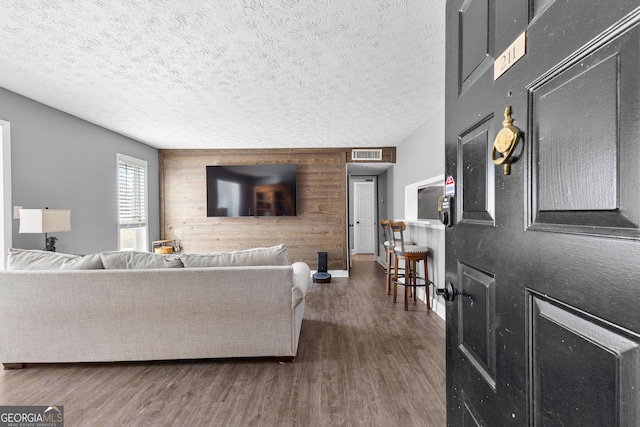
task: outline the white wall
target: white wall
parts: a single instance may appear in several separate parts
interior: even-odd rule
[[[85,121],[4,89],[0,88],[0,118],[11,124],[12,204],[29,208],[62,208],[71,209],[71,221],[72,231],[55,234],[59,239],[56,245],[58,252],[82,254],[117,249],[117,195],[116,152],[148,161],[149,225],[150,240],[159,240],[159,207],[158,154],[157,149]],[[13,247],[41,250],[44,246],[44,234],[18,234],[19,220],[13,220]]]
[[[406,186],[444,173],[445,167],[444,128],[444,109],[441,109],[416,130],[400,144],[396,148],[396,164],[393,168],[393,217],[400,219],[405,217],[405,207],[404,192]]]
[[[445,167],[444,130],[444,109],[441,109],[396,147],[396,163],[393,167],[392,191],[393,199],[391,218],[405,220],[405,187],[444,173]],[[444,277],[445,267],[444,258],[445,250],[444,227],[439,225],[426,225],[414,220],[407,222],[407,238],[418,244],[429,247],[429,278],[439,287],[444,287]],[[432,305],[434,309],[441,317],[445,318],[445,304],[443,298],[439,297],[432,300]],[[424,291],[420,290],[417,296],[424,300],[425,296]],[[429,290],[433,294],[434,288]]]

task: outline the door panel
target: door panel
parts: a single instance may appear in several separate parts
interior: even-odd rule
[[[532,18],[534,19],[538,17],[550,6],[552,5],[555,0],[533,0],[531,1],[532,5]]]
[[[640,426],[640,287],[640,163],[640,9],[637,0],[601,2],[538,0],[449,0],[447,4],[447,59],[445,132],[446,173],[456,180],[454,226],[446,229],[446,282],[451,282],[458,293],[447,308],[447,424],[453,426],[481,425],[486,426],[523,425]],[[509,176],[491,162],[491,147],[509,105],[515,125],[522,130]],[[494,82],[492,63],[522,32],[526,32],[526,54]]]
[[[458,176],[462,178],[459,183],[460,191],[459,204],[458,208],[461,213],[460,222],[464,222],[489,225],[494,225],[494,165],[489,161],[492,148],[492,141],[489,141],[489,134],[493,132],[493,114],[490,114],[459,137],[459,145],[458,149],[459,157],[459,167]]]
[[[458,18],[460,23],[459,27],[460,35],[460,59],[459,64],[460,84],[459,91],[461,92],[470,86],[492,66],[492,61],[489,55],[489,49],[492,41],[491,32],[492,25],[490,23],[491,16],[489,8],[490,4],[490,0],[466,0],[460,9]]]
[[[529,90],[532,104],[530,123],[538,124],[531,129],[531,172],[530,206],[531,228],[536,229],[595,234],[622,235],[640,237],[640,211],[640,196],[636,184],[640,179],[637,141],[640,136],[637,126],[630,126],[626,119],[640,116],[640,103],[638,99],[638,78],[640,66],[637,55],[640,50],[640,29],[637,25],[610,41],[606,38],[571,60],[552,68],[551,72],[536,81]],[[575,93],[581,93],[581,103],[575,103]]]
[[[478,412],[475,408],[474,403],[463,393],[462,395],[463,413],[462,417],[463,421],[462,426],[467,427],[474,427],[472,426],[482,427],[487,426]]]
[[[495,282],[494,275],[460,263],[458,277],[462,278],[461,289],[461,297],[457,299],[459,318],[458,342],[460,350],[477,372],[494,391],[496,387],[496,339],[494,326],[495,320]]]
[[[598,319],[540,295],[529,293],[531,312],[530,326],[531,374],[533,425],[597,425],[601,426],[636,425],[639,419],[640,390],[636,387],[640,380],[640,341],[625,331],[610,325],[603,325]]]
[[[584,63],[574,65],[564,76],[553,79],[554,85],[548,83],[534,91],[533,122],[539,124],[533,134],[538,138],[534,143],[537,148],[537,167],[538,211],[549,211],[614,210],[617,206],[617,148],[618,136],[615,118],[617,111],[617,62],[615,56],[611,56],[585,70]],[[571,93],[585,92],[585,108],[574,108]],[[601,166],[603,170],[594,177],[588,173],[596,166]],[[598,137],[586,139],[581,137],[582,132],[593,134]],[[572,179],[578,175],[583,179]],[[599,115],[601,120],[593,119]]]

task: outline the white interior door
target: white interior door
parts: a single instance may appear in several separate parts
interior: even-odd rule
[[[368,181],[366,182],[354,182],[354,237],[355,243],[354,248],[356,253],[374,253],[375,245],[375,220],[374,187],[373,182]]]

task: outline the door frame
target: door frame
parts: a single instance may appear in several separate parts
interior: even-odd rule
[[[353,215],[354,222],[357,217],[358,209],[362,207],[357,203],[356,190],[357,186],[367,186],[371,188],[372,192],[371,209],[374,214],[374,225],[377,220],[376,203],[375,204],[376,194],[376,180],[367,179],[361,180],[355,179],[353,183],[354,192]],[[358,250],[358,241],[357,237],[359,237],[360,233],[355,223],[354,223],[353,232],[353,254],[361,253]],[[371,254],[375,255],[375,249],[377,245],[376,237],[376,233],[372,231],[373,237],[372,250]]]
[[[12,205],[11,165],[11,148],[10,123],[0,119],[0,163],[2,166],[2,172],[0,175],[0,205],[2,208],[0,211],[0,240],[3,244],[1,249],[3,254],[0,258],[0,271],[6,270],[6,258],[9,248],[12,247],[12,224],[13,220]]]
[[[354,242],[354,228],[353,224],[354,214],[354,203],[353,192],[354,182],[369,180],[373,181],[374,199],[377,200],[378,194],[378,189],[377,176],[373,175],[353,175],[347,174],[348,186],[346,198],[347,208],[347,243],[348,269],[350,269],[352,265],[352,258]],[[374,251],[373,256],[376,260],[377,253],[377,249],[379,245],[377,233],[374,233]],[[378,205],[374,200],[374,216],[376,223],[377,223],[379,214]]]

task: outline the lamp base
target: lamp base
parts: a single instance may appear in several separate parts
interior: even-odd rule
[[[56,252],[55,243],[58,239],[58,238],[51,236],[53,237],[47,237],[47,235],[45,232],[45,246],[44,251],[49,251]]]

